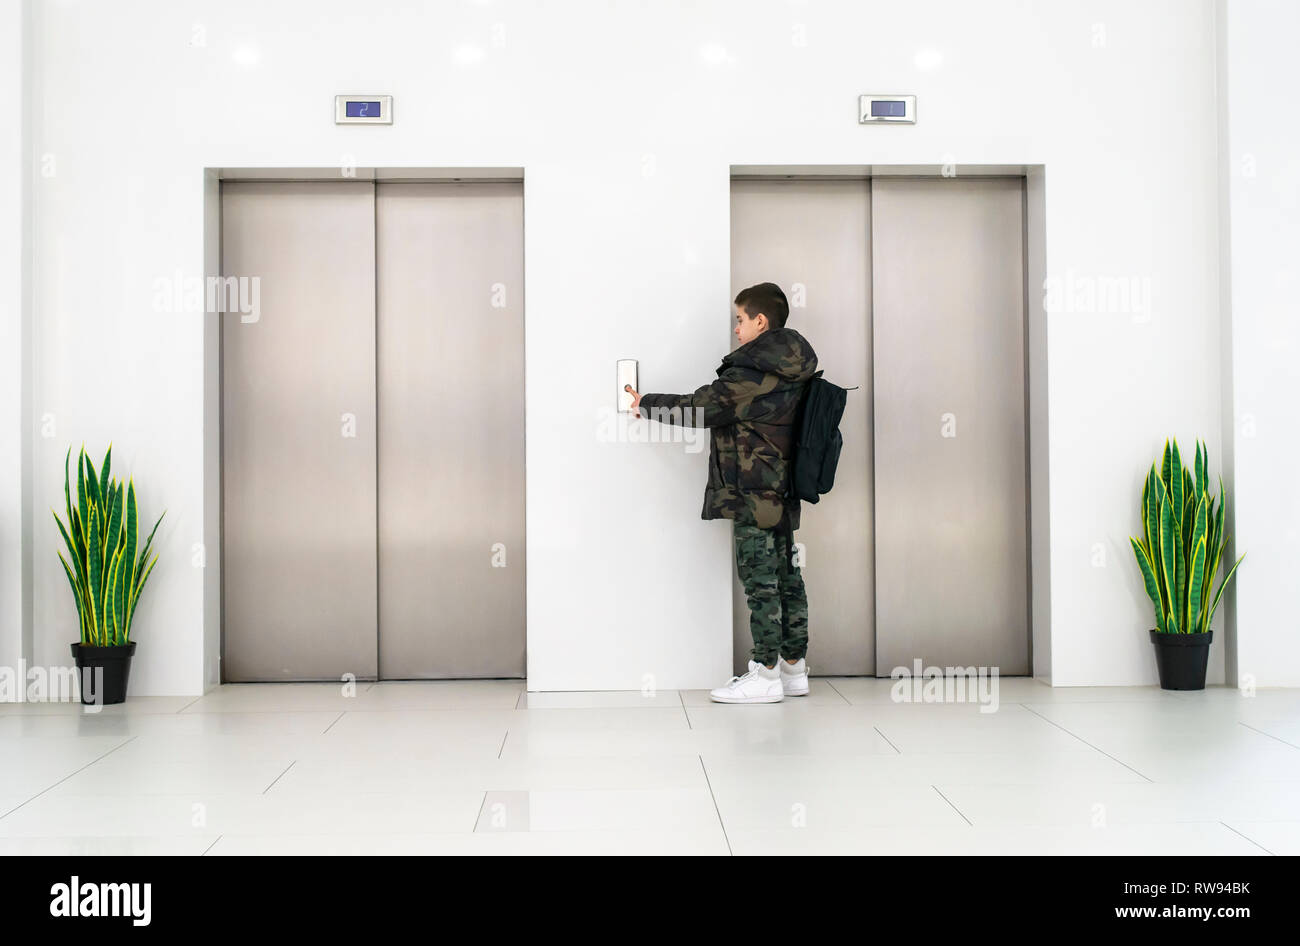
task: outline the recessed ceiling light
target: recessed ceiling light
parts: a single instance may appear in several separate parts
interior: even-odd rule
[[[472,65],[481,61],[485,55],[484,51],[481,47],[470,44],[463,44],[454,50],[454,58],[457,63],[463,65]]]
[[[700,47],[699,54],[701,59],[709,65],[720,65],[730,61],[730,56],[726,48],[720,44],[716,43],[706,43]]]
[[[937,69],[942,63],[943,58],[941,52],[936,49],[930,48],[925,48],[918,51],[913,59],[916,67],[921,70],[926,71]]]
[[[232,59],[238,64],[246,67],[256,65],[260,59],[260,52],[256,47],[246,44],[241,44],[234,49],[232,55]]]

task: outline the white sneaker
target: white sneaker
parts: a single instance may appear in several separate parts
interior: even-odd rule
[[[711,700],[722,703],[769,703],[782,701],[784,694],[780,672],[775,668],[769,669],[764,665],[751,660],[748,662],[749,671],[742,676],[735,676],[724,686],[711,690],[710,695]]]
[[[780,676],[785,696],[807,696],[810,689],[808,675],[808,669],[805,658],[801,658],[794,664],[788,663],[786,659],[780,658],[778,662],[780,670]]]

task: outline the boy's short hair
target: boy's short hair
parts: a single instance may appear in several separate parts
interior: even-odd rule
[[[779,286],[774,283],[765,282],[747,288],[741,291],[734,300],[735,304],[741,307],[751,319],[758,313],[765,314],[774,327],[784,327],[788,318],[789,308],[787,298]]]

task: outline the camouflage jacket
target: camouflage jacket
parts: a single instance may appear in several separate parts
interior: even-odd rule
[[[799,501],[786,495],[790,487],[790,464],[793,458],[796,412],[806,383],[816,371],[817,356],[807,340],[790,328],[770,329],[726,355],[717,371],[718,379],[688,395],[643,394],[640,404],[641,414],[656,421],[710,428],[709,472],[702,513],[702,519],[730,518],[740,523],[772,529],[781,523],[783,510],[791,531],[799,527]]]

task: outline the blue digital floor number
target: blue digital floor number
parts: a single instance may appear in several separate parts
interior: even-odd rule
[[[377,101],[347,101],[345,115],[350,118],[369,117],[381,117],[381,103]]]

